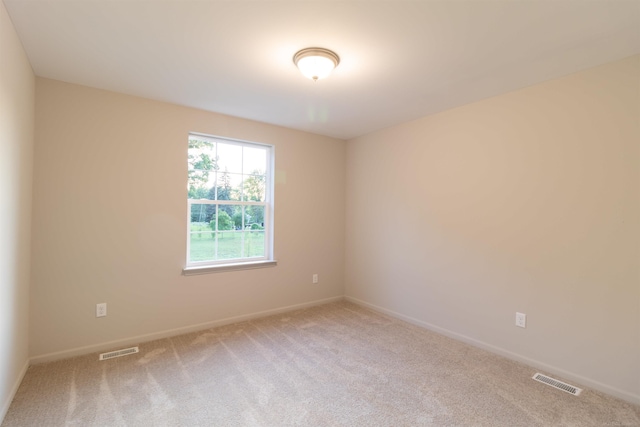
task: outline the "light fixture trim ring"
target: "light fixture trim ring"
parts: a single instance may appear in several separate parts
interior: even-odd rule
[[[293,57],[293,61],[296,66],[298,66],[298,61],[304,57],[313,56],[320,56],[325,57],[329,59],[334,62],[334,68],[338,66],[340,62],[339,56],[334,52],[328,49],[316,47],[309,47],[301,50],[295,53]]]

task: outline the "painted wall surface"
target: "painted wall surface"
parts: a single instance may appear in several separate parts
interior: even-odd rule
[[[279,127],[37,77],[33,235],[33,267],[30,352],[33,357],[253,313],[342,296],[344,271],[345,142]],[[276,267],[192,276],[181,275],[186,256],[187,186],[187,133],[196,132],[275,145],[275,249]],[[95,304],[108,303],[108,317],[95,318]],[[320,284],[311,284],[313,273],[319,274]]]
[[[35,83],[34,74],[3,3],[0,1],[0,423],[3,418],[28,361],[28,328],[31,232],[31,217]]]
[[[627,399],[640,401],[640,55],[360,137],[347,142],[347,192],[346,295],[466,340],[552,370]],[[527,329],[514,326],[516,310],[527,314]]]

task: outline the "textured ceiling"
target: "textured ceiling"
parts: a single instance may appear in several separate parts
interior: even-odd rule
[[[487,1],[475,0],[389,1],[298,1],[84,0],[4,0],[36,75],[261,121],[344,139],[348,139],[406,121],[635,54],[640,52],[640,1],[598,0],[520,0]],[[291,61],[296,50],[312,46],[330,48],[341,56],[341,63],[330,78],[315,83],[302,77]]]

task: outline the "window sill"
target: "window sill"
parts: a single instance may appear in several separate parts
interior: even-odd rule
[[[263,261],[239,263],[227,264],[212,265],[197,267],[185,267],[182,271],[185,276],[197,275],[214,273],[241,270],[255,269],[262,268],[273,267],[277,265],[277,260],[269,260],[267,261]]]

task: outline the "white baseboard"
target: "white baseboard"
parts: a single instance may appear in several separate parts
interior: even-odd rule
[[[631,403],[640,404],[640,395],[631,393],[565,370],[521,355],[510,351],[484,342],[426,322],[396,312],[346,295],[344,299],[353,303],[369,308],[373,310],[424,328],[432,331],[486,350],[505,357],[562,377],[601,392],[624,400]]]
[[[30,365],[29,360],[26,360],[7,398],[0,408],[0,425],[2,424],[10,406],[26,373],[29,366]]]
[[[108,350],[119,347],[124,347],[149,341],[170,337],[220,326],[291,311],[343,300],[344,296],[338,296],[289,306],[221,319],[193,325],[147,334],[86,346],[35,356],[30,359],[30,364],[35,364],[53,361]]]

